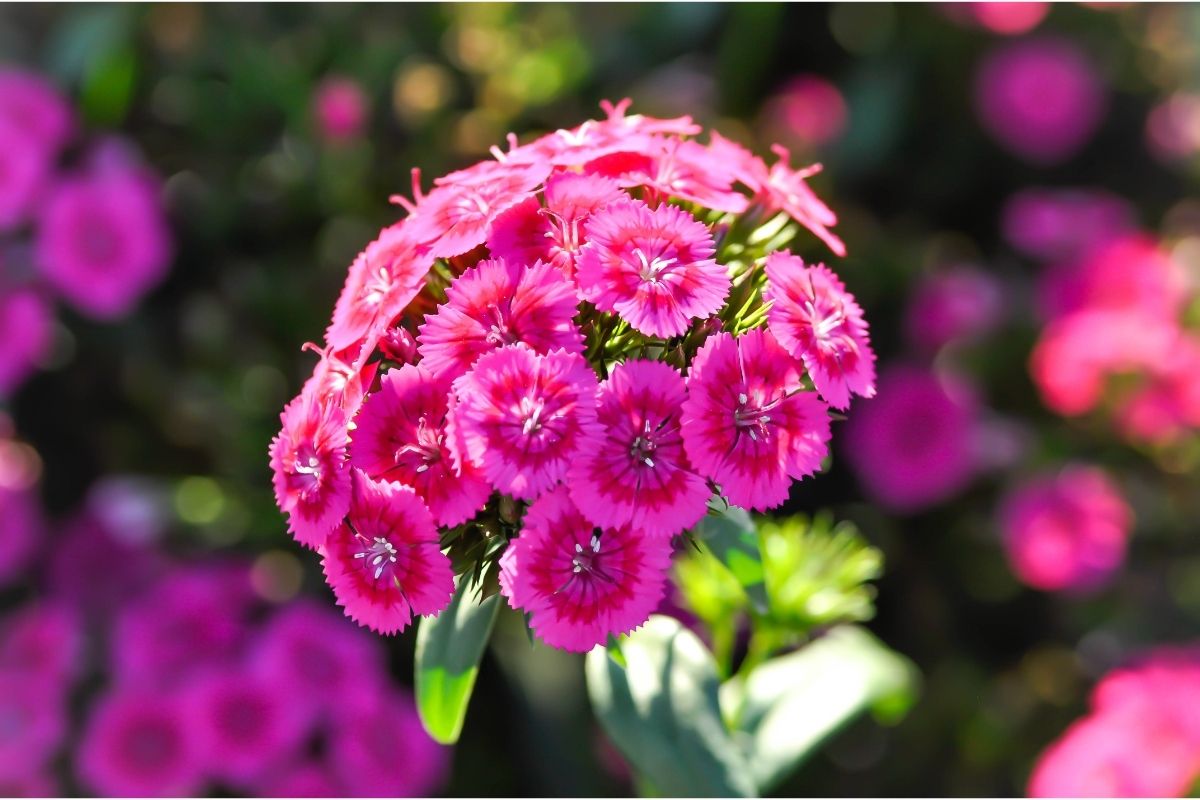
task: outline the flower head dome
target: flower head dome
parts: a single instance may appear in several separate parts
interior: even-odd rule
[[[276,501],[280,509],[289,515],[289,528],[299,543],[314,549],[320,547],[329,533],[348,510],[350,503],[350,477],[346,461],[347,441],[346,421],[343,410],[335,404],[322,404],[306,394],[300,394],[282,412],[283,429],[271,443],[270,452]]]
[[[583,516],[571,500],[567,489],[561,486],[539,498],[526,512],[521,533],[511,542],[501,561],[501,589],[513,607],[530,614],[530,627],[549,645],[575,652],[585,652],[607,640],[608,636],[626,633],[643,624],[663,596],[672,547],[665,536],[644,536],[630,527],[598,529]]]

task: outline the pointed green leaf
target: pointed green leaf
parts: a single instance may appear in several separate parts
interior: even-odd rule
[[[434,739],[444,744],[452,744],[459,739],[481,658],[499,610],[499,595],[492,595],[479,603],[476,588],[467,576],[459,578],[451,604],[435,618],[423,618],[419,621],[415,661],[415,691],[419,715],[426,730]]]
[[[747,511],[738,506],[712,506],[718,513],[705,516],[695,528],[695,535],[737,579],[757,612],[765,614],[769,608],[761,552],[754,522]]]
[[[608,735],[638,772],[659,794],[666,796],[752,796],[754,791],[745,757],[734,743],[721,718],[718,697],[719,682],[713,658],[698,638],[674,619],[656,615],[620,643],[625,665],[619,664],[605,647],[594,648],[586,658],[586,676],[593,707]]]
[[[747,753],[754,780],[762,793],[770,790],[837,730],[868,709],[894,722],[912,705],[919,677],[913,664],[860,627],[844,625],[797,651],[767,661],[752,671],[744,682],[730,682],[721,688],[721,703],[727,718],[735,723],[735,735]]]

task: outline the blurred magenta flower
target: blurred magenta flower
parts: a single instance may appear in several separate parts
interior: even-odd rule
[[[947,17],[959,23],[971,25],[1002,35],[1013,35],[1025,33],[1037,27],[1050,11],[1050,2],[946,2],[938,5]]]
[[[1118,429],[1127,440],[1151,444],[1164,444],[1176,441],[1190,430],[1200,429],[1200,353],[1200,340],[1193,334],[1184,333],[1180,335],[1171,348],[1160,357],[1147,364],[1144,383],[1119,400],[1115,412],[1115,421]]]
[[[66,688],[61,682],[47,681],[44,677],[22,671],[2,670],[0,674],[0,782],[22,778],[33,772],[39,772],[46,764],[66,734],[66,717],[64,699]]]
[[[49,541],[54,545],[49,547],[45,569],[48,595],[78,611],[89,618],[106,617],[120,605],[142,591],[163,568],[161,556],[156,552],[122,539],[88,512],[82,512],[69,519]]]
[[[1200,151],[1200,94],[1181,92],[1176,92],[1154,107],[1146,119],[1145,137],[1149,149],[1157,158],[1168,163],[1186,159]]]
[[[7,484],[3,463],[0,463],[0,551],[0,586],[5,586],[24,576],[26,569],[38,551],[38,545],[44,530],[40,508],[35,490],[31,487]]]
[[[786,142],[814,148],[827,144],[839,138],[846,129],[848,110],[844,97],[836,85],[825,78],[814,74],[802,74],[791,78],[767,103],[764,111],[770,131]]]
[[[63,178],[51,189],[39,216],[34,255],[42,275],[64,299],[86,315],[99,319],[111,319],[128,314],[143,295],[162,280],[170,263],[171,239],[156,180],[140,169],[107,163],[82,173]]]
[[[9,613],[0,628],[0,672],[27,675],[33,679],[47,682],[53,685],[65,685],[81,672],[84,643],[83,630],[78,617],[73,611],[51,599],[27,605]]]
[[[976,340],[993,330],[1002,322],[1005,314],[1005,295],[1003,287],[995,277],[982,269],[973,266],[961,265],[938,271],[923,278],[917,285],[907,307],[904,324],[908,339],[916,348],[927,351],[935,351],[952,342]]]
[[[1019,578],[1032,587],[1049,591],[1094,589],[1104,584],[1123,563],[1133,518],[1131,510],[1113,479],[1101,468],[1088,466],[1070,466],[1053,475],[1044,475],[1021,484],[1003,499],[999,512],[999,521],[1004,545],[1011,565]]]
[[[27,132],[0,116],[0,233],[19,227],[28,219],[51,179],[53,168],[53,155],[47,151],[43,144],[35,139]]]
[[[339,143],[358,138],[362,133],[370,114],[370,102],[359,83],[353,79],[345,76],[332,75],[327,77],[316,87],[313,98],[313,113],[320,135],[328,141]]]
[[[1101,120],[1107,105],[1106,89],[1095,67],[1081,49],[1065,39],[1034,38],[1003,45],[987,55],[980,66],[975,83],[975,103],[982,125],[997,142],[1015,155],[1039,165],[1050,165],[1071,158],[1090,138]]]
[[[1183,797],[1200,775],[1200,722],[1194,713],[1200,700],[1200,653],[1194,648],[1160,648],[1132,664],[1107,674],[1092,692],[1090,713],[1067,729],[1063,735],[1043,752],[1029,780],[1028,795],[1034,797]]]
[[[9,68],[0,68],[0,232],[17,226],[27,219],[50,180],[58,154],[73,131],[74,124],[72,110],[58,90],[38,75]]]
[[[418,717],[414,701],[406,691],[393,688],[341,703],[335,708],[327,755],[333,771],[348,797],[416,797],[428,795],[438,788],[445,778],[449,765],[449,750],[439,745],[426,734]]]
[[[1002,223],[1003,235],[1012,248],[1031,258],[1050,263],[1074,262],[1085,257],[1090,249],[1134,229],[1133,210],[1125,199],[1101,189],[1085,188],[1058,189],[1028,188],[1010,197],[1004,207]]]
[[[259,783],[253,792],[254,796],[270,798],[328,798],[345,796],[345,792],[340,786],[325,765],[319,762],[309,763],[302,762],[283,766],[274,774]]]
[[[0,398],[8,397],[23,383],[49,351],[53,338],[53,313],[50,306],[39,292],[25,288],[10,291],[0,288],[0,340],[5,344],[0,349]],[[0,153],[4,145],[0,142]]]
[[[972,479],[978,467],[975,443],[978,431],[979,403],[973,391],[959,379],[913,365],[893,365],[881,373],[876,397],[860,403],[857,413],[847,422],[845,454],[869,497],[894,512],[911,513],[939,503],[963,489]]]
[[[157,693],[143,685],[134,684],[123,690],[111,692],[96,702],[85,725],[73,763],[86,789],[100,796],[194,796],[203,784],[203,764],[197,746],[195,731],[184,711],[181,696]]]

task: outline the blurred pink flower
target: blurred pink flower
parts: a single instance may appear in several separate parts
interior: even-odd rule
[[[83,631],[79,617],[71,610],[52,599],[46,599],[34,604],[29,604],[10,612],[0,628],[0,672],[26,675],[33,679],[56,685],[66,685],[81,672],[84,641]]]
[[[43,196],[51,180],[54,165],[53,156],[40,141],[36,140],[26,131],[0,116],[0,233],[16,228],[26,222]]]
[[[765,112],[770,129],[779,133],[787,141],[812,147],[820,147],[838,138],[844,132],[847,122],[847,106],[842,94],[835,84],[818,75],[805,74],[793,77],[767,102]]]
[[[46,764],[66,733],[65,687],[61,682],[47,681],[44,677],[17,671],[2,670],[0,674],[0,781],[24,776]]]
[[[330,798],[348,796],[326,766],[319,762],[301,762],[285,765],[274,774],[259,782],[252,792],[254,796],[268,798]]]
[[[104,696],[92,707],[75,754],[74,766],[85,787],[91,792],[103,796],[194,796],[203,784],[203,762],[197,749],[195,733],[183,710],[181,697],[159,694],[138,686]]]
[[[860,403],[848,422],[845,437],[845,454],[867,494],[886,508],[896,512],[911,513],[942,502],[963,489],[972,480],[978,468],[975,442],[979,425],[978,401],[973,391],[959,379],[914,366],[894,364],[880,375],[876,398]]]
[[[320,135],[327,140],[336,143],[342,143],[359,138],[370,116],[370,102],[358,81],[349,77],[337,75],[332,75],[323,79],[315,89],[313,97],[313,113]]]
[[[1091,137],[1101,120],[1107,105],[1106,90],[1095,67],[1078,47],[1067,40],[1051,38],[1035,38],[1004,45],[988,54],[980,66],[975,83],[975,105],[984,128],[1004,147],[1025,160],[1041,165],[1058,163],[1074,155]]]
[[[105,617],[147,587],[163,568],[160,554],[119,537],[88,512],[83,512],[70,519],[51,540],[46,570],[48,594],[91,619]]]
[[[1132,513],[1120,490],[1107,473],[1097,467],[1071,466],[1054,475],[1042,476],[1023,483],[1007,494],[998,512],[1003,541],[1009,561],[1018,577],[1030,586],[1047,591],[1094,589],[1105,583],[1124,561],[1127,540],[1133,523]]]
[[[56,155],[73,133],[75,123],[72,109],[59,90],[41,75],[6,67],[0,69],[0,119],[17,127],[52,155]]]
[[[1050,2],[946,2],[938,5],[947,17],[957,22],[973,25],[1001,35],[1013,35],[1025,33],[1037,27],[1050,11]]]
[[[141,171],[124,167],[111,166],[62,179],[50,192],[39,215],[34,258],[43,276],[65,299],[84,314],[99,319],[114,319],[128,314],[144,294],[164,279],[171,256],[171,237],[156,180]]]
[[[0,398],[8,397],[23,383],[49,351],[52,344],[54,319],[52,309],[39,293],[29,289],[18,289],[12,292],[0,288],[0,340],[5,344],[0,350]],[[0,153],[4,147],[0,142]]]
[[[1200,342],[1195,335],[1184,333],[1162,357],[1154,360],[1147,365],[1142,384],[1117,402],[1116,415],[1117,427],[1128,440],[1152,444],[1166,444],[1178,439],[1189,431],[1200,428],[1200,358]]]
[[[970,342],[978,339],[995,329],[1002,321],[1006,313],[1004,290],[998,279],[985,270],[971,266],[959,265],[926,276],[917,283],[905,313],[905,328],[908,339],[914,346],[927,351],[935,351],[952,342]]]
[[[1123,198],[1101,189],[1051,189],[1031,188],[1020,191],[1009,198],[1004,207],[1002,225],[1004,236],[1010,246],[1027,256],[1046,262],[1062,263],[1081,260],[1094,247],[1133,229],[1133,210]]]
[[[1200,151],[1200,94],[1177,92],[1154,107],[1146,119],[1145,136],[1150,152],[1161,160],[1169,163],[1187,159]]]
[[[5,586],[26,576],[27,567],[38,552],[44,530],[38,495],[35,489],[27,487],[7,486],[0,473],[0,553],[0,586]]]

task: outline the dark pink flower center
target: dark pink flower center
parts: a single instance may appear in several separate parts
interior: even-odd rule
[[[442,431],[429,423],[427,416],[423,416],[419,419],[416,431],[416,440],[400,447],[394,454],[394,459],[396,466],[407,466],[418,474],[426,472],[431,466],[442,458],[442,452],[444,436]]]
[[[354,558],[360,561],[363,570],[376,581],[390,582],[393,574],[400,566],[400,551],[387,539],[379,536],[369,539],[359,534],[356,535],[360,545],[359,551],[355,553]]]
[[[734,412],[734,422],[739,434],[744,431],[753,442],[764,441],[770,438],[772,430],[772,419],[771,414],[786,399],[786,395],[770,401],[760,392],[755,392],[753,397],[743,392],[737,396],[738,403]]]

